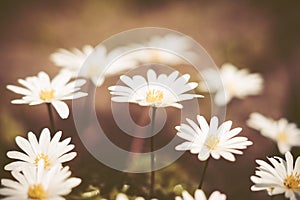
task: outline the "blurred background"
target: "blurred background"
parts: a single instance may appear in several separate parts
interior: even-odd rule
[[[193,38],[205,48],[219,67],[225,62],[230,62],[241,68],[247,67],[253,72],[260,72],[265,80],[264,94],[242,100],[234,100],[228,105],[226,118],[233,120],[233,127],[242,127],[244,135],[255,143],[245,151],[243,156],[237,156],[237,162],[233,163],[222,160],[211,160],[204,185],[204,190],[208,194],[217,189],[227,194],[228,199],[267,199],[265,192],[251,192],[250,188],[252,184],[249,178],[255,171],[255,158],[264,159],[268,156],[279,155],[276,144],[253,130],[246,127],[245,122],[251,112],[257,111],[276,120],[283,116],[300,126],[300,97],[299,90],[300,82],[298,77],[300,73],[300,1],[261,1],[257,0],[233,1],[196,1],[146,0],[108,1],[86,0],[43,1],[29,0],[25,1],[9,0],[0,0],[0,6],[0,58],[1,62],[0,85],[0,163],[1,170],[10,160],[4,155],[8,150],[17,149],[14,139],[17,135],[25,136],[29,130],[39,135],[42,128],[49,126],[46,106],[11,105],[10,100],[20,97],[5,89],[7,84],[17,84],[17,79],[36,74],[42,70],[54,77],[60,70],[50,62],[49,55],[59,48],[80,48],[87,43],[95,46],[112,35],[134,28],[147,27],[162,27],[176,30]],[[93,158],[85,149],[77,135],[72,116],[65,120],[60,120],[56,115],[56,126],[63,130],[65,137],[71,136],[79,156],[70,163],[74,176],[82,177],[83,182],[79,188],[74,191],[74,195],[84,192],[100,189],[104,197],[109,198],[126,183],[131,185],[128,194],[147,196],[148,174],[126,174],[110,169]],[[196,189],[204,165],[189,153],[185,153],[178,161],[166,168],[158,171],[157,195],[162,199],[173,199],[172,190],[175,185],[180,184],[191,193]],[[113,77],[105,82],[97,91],[101,98],[101,102],[97,101],[97,112],[106,114],[102,122],[110,130],[114,143],[121,143],[118,138],[122,138],[112,122],[110,107],[110,96],[106,88],[117,81],[119,77]],[[172,114],[169,120],[173,123],[164,128],[164,132],[170,131],[178,123],[176,115]],[[11,177],[8,172],[0,170],[0,177]],[[299,149],[293,148],[294,157],[299,155]],[[170,108],[169,113],[179,112]],[[200,101],[200,107],[206,105]],[[274,199],[282,199],[281,195]]]

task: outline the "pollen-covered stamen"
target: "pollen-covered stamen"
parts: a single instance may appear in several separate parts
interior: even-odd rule
[[[35,159],[35,163],[37,166],[39,162],[42,158],[44,162],[44,167],[45,169],[51,166],[51,165],[48,155],[47,155],[43,153],[39,154]]]
[[[209,149],[212,150],[216,149],[220,141],[220,140],[217,136],[213,135],[209,135],[206,140],[204,145]]]
[[[29,199],[40,200],[42,200],[46,198],[47,196],[46,192],[44,188],[41,184],[35,184],[31,186],[30,186],[27,193]]]
[[[285,182],[284,180],[284,184],[288,189],[295,190],[299,190],[300,188],[300,174],[298,173],[294,174],[292,174],[286,177]]]
[[[52,90],[43,90],[41,91],[40,92],[40,99],[46,101],[48,101],[54,98],[54,92],[56,91]]]
[[[157,90],[154,89],[147,91],[146,96],[146,101],[150,103],[158,103],[162,102],[162,101],[164,97],[164,93],[160,90]]]

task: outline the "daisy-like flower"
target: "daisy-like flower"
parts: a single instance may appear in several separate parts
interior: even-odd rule
[[[40,160],[44,160],[44,167],[49,170],[52,166],[66,162],[72,160],[77,155],[76,152],[69,152],[75,148],[74,144],[70,144],[71,138],[68,138],[62,141],[60,141],[62,134],[61,130],[55,134],[51,140],[50,132],[48,128],[44,128],[42,131],[38,141],[34,133],[30,132],[28,134],[28,140],[22,137],[18,136],[16,138],[16,144],[25,152],[14,151],[10,151],[6,153],[9,158],[19,160],[11,163],[5,166],[5,170],[9,170],[20,171],[25,166],[37,166]]]
[[[126,194],[122,193],[118,193],[115,200],[129,200],[128,196]],[[134,200],[145,200],[145,198],[141,197],[138,197],[134,198]],[[103,199],[103,198],[100,200],[106,200],[108,199]],[[157,199],[150,199],[153,200],[159,200]]]
[[[253,113],[249,115],[251,116],[247,122],[247,125],[252,128],[259,131],[264,136],[276,142],[278,147],[279,151],[283,154],[288,151],[294,146],[300,146],[300,129],[298,129],[295,123],[290,123],[284,118],[279,119],[278,121],[274,121],[273,119],[267,118],[259,113]]]
[[[207,200],[206,196],[202,190],[201,189],[197,189],[195,192],[194,197],[191,196],[188,192],[184,190],[182,193],[182,197],[177,196],[176,195],[175,200]],[[218,191],[214,191],[210,196],[208,199],[209,200],[226,200],[226,195],[221,193]]]
[[[85,84],[86,80],[80,79],[70,82],[71,77],[71,73],[61,73],[56,76],[52,81],[49,77],[45,72],[39,72],[37,76],[32,76],[25,79],[18,79],[18,82],[25,88],[21,87],[12,85],[7,85],[7,89],[8,89],[18,94],[24,95],[21,99],[17,99],[10,102],[16,104],[23,104],[36,105],[44,103],[51,103],[61,118],[66,119],[69,115],[69,109],[67,104],[62,100],[70,100],[75,99],[86,96],[88,94],[79,91],[81,86]]]
[[[142,44],[144,47],[143,49],[135,53],[137,60],[142,63],[160,63],[174,65],[179,64],[186,63],[186,61],[177,55],[184,57],[193,56],[192,50],[191,52],[192,44],[185,36],[181,36],[173,34],[166,34],[168,35],[160,36],[156,35],[150,38],[149,40]]]
[[[89,45],[85,45],[82,49],[82,51],[76,48],[70,51],[64,49],[60,49],[56,52],[50,55],[50,60],[56,65],[62,68],[62,72],[67,71],[71,72],[72,77],[83,77],[89,79],[93,82],[95,86],[101,86],[106,76],[112,76],[120,73],[126,70],[136,67],[136,61],[130,56],[120,56],[128,49],[125,47],[120,47],[108,52],[105,46],[101,45],[94,48]]]
[[[71,49],[70,51],[65,49],[60,48],[55,52],[50,55],[50,60],[57,66],[62,68],[62,72],[64,71],[68,71],[72,73],[72,77],[77,77],[80,69],[83,64],[87,58],[94,50],[94,48],[90,45],[86,45],[84,46],[83,46],[82,50],[75,48]]]
[[[266,190],[269,195],[275,195],[284,193],[286,198],[290,198],[292,200],[296,200],[300,198],[300,157],[297,157],[294,167],[294,162],[292,154],[289,152],[285,152],[285,160],[282,158],[276,156],[272,158],[268,158],[270,164],[262,160],[256,160],[256,162],[259,166],[255,172],[255,175],[251,176],[250,179],[254,184],[251,188],[252,191],[257,191]]]
[[[237,98],[242,99],[250,95],[257,95],[261,93],[263,86],[263,79],[260,74],[256,73],[249,74],[248,69],[243,69],[239,70],[238,68],[233,65],[229,63],[226,63],[221,66],[220,72],[216,71],[217,70],[210,69],[203,71],[203,75],[204,81],[199,84],[199,88],[203,91],[215,93],[215,97],[214,100],[216,104],[221,106],[225,105],[230,102],[233,97]],[[221,79],[221,81],[217,80]]]
[[[125,75],[121,76],[120,80],[128,86],[124,86],[118,85],[109,87],[110,92],[113,96],[111,101],[120,102],[127,102],[136,103],[142,106],[163,107],[171,106],[179,108],[182,108],[182,105],[177,102],[195,98],[199,97],[203,97],[202,95],[192,94],[185,93],[197,87],[198,84],[194,82],[189,82],[190,75],[186,74],[180,77],[178,71],[173,72],[169,75],[163,74],[157,75],[154,70],[150,69],[147,72],[147,81],[143,76],[137,75],[132,78]]]
[[[252,142],[247,139],[249,138],[238,136],[240,137],[235,137],[241,132],[242,128],[235,128],[230,130],[232,125],[232,121],[227,121],[223,123],[218,127],[218,119],[216,116],[212,117],[209,125],[203,116],[197,115],[198,124],[191,120],[190,119],[186,119],[189,124],[181,124],[180,126],[176,126],[177,131],[178,131],[177,135],[187,141],[175,147],[175,149],[180,151],[184,151],[189,150],[193,154],[198,154],[198,159],[202,161],[207,160],[211,156],[215,159],[222,157],[227,160],[231,161],[235,161],[234,154],[242,154],[241,149],[246,149],[248,145],[252,145]]]
[[[3,200],[64,200],[65,198],[61,197],[70,193],[72,189],[77,186],[81,183],[81,179],[72,177],[70,179],[71,173],[68,166],[63,168],[59,164],[49,170],[45,170],[44,163],[42,159],[38,164],[38,167],[27,166],[23,166],[22,172],[13,171],[11,172],[12,176],[16,179],[16,181],[8,179],[2,179],[1,184],[5,187],[0,189],[0,194],[4,196]]]

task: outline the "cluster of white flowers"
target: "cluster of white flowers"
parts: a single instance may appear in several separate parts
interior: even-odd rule
[[[64,100],[72,100],[83,97],[89,94],[80,91],[82,87],[88,80],[97,87],[101,86],[107,77],[112,76],[137,67],[145,63],[161,63],[169,65],[178,65],[186,62],[182,57],[193,55],[189,41],[184,36],[170,35],[152,37],[143,43],[136,43],[109,50],[103,45],[96,46],[86,45],[81,50],[76,48],[71,50],[61,49],[50,55],[51,61],[57,66],[61,68],[60,73],[51,80],[45,72],[39,72],[37,76],[33,76],[17,80],[23,87],[8,84],[7,89],[24,96],[20,99],[11,100],[13,104],[27,104],[32,105],[47,104],[51,122],[53,123],[51,109],[52,105],[62,119],[68,118],[70,111]],[[263,89],[263,77],[257,73],[252,74],[246,69],[240,69],[226,62],[219,70],[211,69],[202,71],[203,80],[199,82],[189,82],[190,78],[189,74],[180,75],[179,71],[174,71],[169,74],[159,74],[153,69],[148,69],[146,78],[140,75],[129,76],[125,75],[120,76],[121,84],[108,87],[112,101],[132,103],[153,108],[169,107],[183,108],[182,101],[204,97],[192,92],[196,87],[205,92],[210,92],[214,97],[214,103],[219,106],[225,106],[234,98],[242,99],[250,95],[259,95]],[[44,128],[38,138],[34,133],[29,132],[27,139],[20,136],[16,137],[16,143],[23,152],[15,151],[8,151],[7,156],[15,161],[6,165],[4,169],[10,171],[15,180],[2,179],[1,183],[4,187],[0,189],[0,195],[7,196],[3,199],[38,200],[53,200],[66,199],[62,196],[68,195],[72,189],[81,183],[81,179],[72,177],[68,166],[62,166],[67,162],[75,158],[77,154],[72,151],[75,146],[71,143],[71,138],[62,140],[62,131],[56,132],[52,138],[49,128]],[[276,156],[268,159],[271,165],[261,160],[255,160],[259,166],[250,180],[255,184],[250,189],[254,191],[266,190],[269,195],[283,194],[292,200],[300,199],[300,156],[293,165],[293,157],[290,151],[293,146],[300,146],[300,131],[294,123],[289,123],[285,118],[277,121],[267,118],[258,113],[252,113],[247,123],[249,127],[256,129],[264,136],[277,142],[280,153],[285,154],[285,160]],[[175,151],[189,151],[193,154],[197,154],[199,160],[208,162],[210,157],[217,159],[223,158],[232,162],[236,161],[235,155],[242,155],[244,150],[254,143],[243,136],[238,136],[243,128],[232,128],[233,122],[229,120],[221,123],[218,117],[214,116],[208,121],[200,114],[196,115],[197,122],[187,118],[187,124],[183,123],[175,127],[178,137],[187,140],[176,146]],[[176,196],[174,200],[225,200],[227,196],[215,190],[208,199],[201,187],[202,179],[198,188],[195,192],[194,197],[185,190],[182,191],[181,196]],[[130,199],[125,193],[118,193],[115,200],[128,200]],[[144,200],[144,197],[136,197],[135,200]],[[154,195],[150,193],[150,197],[155,200]],[[151,157],[151,161],[155,163],[155,158]]]

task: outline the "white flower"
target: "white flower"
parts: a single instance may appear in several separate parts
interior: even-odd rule
[[[77,77],[80,69],[83,64],[87,58],[94,50],[94,48],[90,45],[84,45],[81,51],[80,49],[74,48],[70,51],[65,49],[58,49],[54,54],[53,52],[50,56],[50,60],[57,66],[62,68],[62,71],[68,71],[72,73],[72,77]]]
[[[106,76],[112,76],[120,73],[126,70],[137,67],[136,62],[131,56],[121,56],[128,49],[125,47],[120,47],[108,52],[105,46],[101,45],[94,48],[89,45],[83,47],[82,52],[78,49],[74,49],[71,51],[64,49],[60,49],[56,52],[50,55],[50,59],[54,62],[55,65],[62,67],[62,71],[69,71],[72,73],[72,77],[83,77],[89,79],[93,82],[95,86],[101,86]]]
[[[1,184],[5,187],[0,189],[0,194],[7,197],[3,198],[3,200],[64,200],[63,196],[69,194],[74,187],[78,186],[81,182],[81,178],[70,178],[71,174],[68,167],[61,168],[61,165],[57,165],[49,170],[44,170],[44,163],[42,160],[38,163],[38,167],[23,166],[22,172],[13,171],[11,172],[12,176],[17,180],[15,181],[8,179],[2,179]]]
[[[62,100],[70,100],[79,98],[87,95],[87,93],[79,92],[80,88],[86,81],[82,79],[77,80],[70,82],[71,77],[71,73],[63,73],[59,74],[51,81],[48,75],[44,72],[39,72],[37,76],[28,77],[24,80],[22,79],[18,79],[18,82],[25,88],[21,87],[12,85],[7,85],[7,89],[8,89],[18,94],[25,95],[20,99],[14,100],[10,103],[17,104],[23,104],[36,105],[44,103],[51,103],[58,113],[60,117],[64,119],[69,116],[69,109],[67,104]]]
[[[194,199],[187,191],[184,190],[182,193],[182,197],[184,198],[182,198],[178,196],[175,197],[175,200],[207,200],[207,199],[204,193],[201,189],[197,189],[195,192],[194,197],[195,195]],[[208,200],[226,200],[226,195],[221,193],[218,191],[214,191],[210,196]]]
[[[290,151],[291,147],[294,146],[300,146],[300,129],[298,129],[295,123],[288,123],[287,119],[282,118],[277,121],[272,120],[274,119],[267,118],[264,116],[258,113],[252,113],[250,116],[249,120],[247,121],[247,125],[252,128],[261,132],[262,135],[268,138],[269,138],[277,143],[280,153],[284,154],[285,152]]]
[[[157,75],[154,70],[150,69],[147,72],[147,81],[143,76],[137,75],[132,78],[125,75],[121,76],[120,80],[128,86],[124,86],[118,85],[109,87],[110,92],[113,96],[111,101],[120,102],[127,102],[136,103],[142,106],[164,107],[171,106],[179,108],[182,108],[182,105],[177,102],[187,100],[197,97],[203,97],[202,95],[190,94],[185,93],[195,88],[198,84],[194,82],[187,83],[190,77],[188,74],[178,77],[179,73],[178,71],[174,71],[168,76],[164,74]]]
[[[242,128],[235,128],[230,130],[232,125],[232,121],[227,121],[222,124],[218,128],[218,118],[215,116],[211,118],[210,125],[208,124],[203,116],[197,115],[198,126],[193,120],[186,119],[189,125],[185,124],[181,124],[180,126],[175,126],[178,131],[177,135],[187,141],[177,146],[176,145],[176,150],[182,151],[189,150],[193,154],[198,154],[198,159],[202,161],[207,160],[211,155],[214,159],[218,159],[222,157],[227,160],[231,161],[235,161],[235,158],[233,154],[242,154],[242,150],[241,152],[240,149],[246,149],[248,145],[252,145],[252,142],[245,137],[234,137],[241,132]]]
[[[55,165],[63,163],[72,160],[77,155],[76,152],[69,152],[76,147],[72,144],[70,144],[71,138],[68,138],[62,141],[59,141],[63,133],[60,131],[55,134],[51,140],[50,132],[48,128],[44,128],[42,131],[38,141],[34,133],[30,132],[28,134],[28,140],[22,137],[18,136],[16,138],[16,143],[24,152],[15,151],[11,151],[7,152],[7,156],[12,159],[20,160],[11,163],[5,166],[5,170],[9,170],[20,171],[23,167],[28,165],[31,166],[36,166],[40,160],[43,160],[45,168],[48,169]]]
[[[126,194],[122,193],[118,193],[116,199],[117,200],[129,200],[129,199]],[[133,200],[146,200],[142,197],[137,197]],[[154,200],[153,198],[152,200]]]
[[[260,74],[256,73],[250,74],[247,69],[243,69],[239,70],[238,68],[233,65],[229,63],[226,63],[221,66],[220,72],[215,71],[217,70],[210,69],[203,71],[203,75],[204,81],[199,84],[200,89],[207,92],[215,93],[215,97],[214,100],[216,104],[221,106],[226,104],[230,102],[232,98],[236,97],[242,99],[249,95],[257,95],[261,93],[263,86],[263,80]]]
[[[285,152],[285,160],[281,158],[276,156],[272,158],[268,158],[271,164],[269,164],[262,160],[256,160],[256,162],[259,166],[255,172],[255,176],[251,176],[251,181],[255,184],[251,188],[252,191],[256,191],[267,190],[269,195],[275,195],[285,193],[285,197],[290,199],[295,200],[300,198],[300,157],[297,157],[294,167],[293,162],[293,155],[289,152]]]
[[[168,34],[164,36],[160,36],[156,35],[152,37],[147,41],[140,45],[143,45],[143,49],[135,52],[134,54],[139,62],[144,63],[158,63],[174,65],[178,64],[187,63],[183,58],[193,56],[193,52],[191,50],[192,44],[187,37],[172,34]]]

